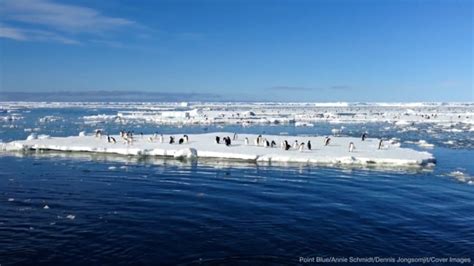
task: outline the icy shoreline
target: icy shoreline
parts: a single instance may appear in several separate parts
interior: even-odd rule
[[[146,135],[134,137],[133,143],[127,143],[117,135],[110,135],[117,141],[116,143],[108,142],[107,136],[97,137],[88,135],[84,136],[31,138],[24,140],[0,144],[0,151],[38,151],[47,150],[67,152],[84,152],[141,156],[156,156],[180,158],[213,158],[252,161],[257,163],[288,162],[315,164],[398,166],[424,166],[433,164],[436,160],[431,153],[404,148],[385,142],[382,149],[378,149],[379,139],[369,139],[363,141],[359,138],[345,137],[332,137],[329,145],[325,146],[325,137],[280,136],[272,135],[261,136],[270,142],[275,141],[275,147],[267,147],[254,144],[258,135],[248,134],[241,134],[234,140],[233,133],[225,132],[202,134],[190,134],[188,143],[178,144],[179,140],[183,135],[164,135],[162,144],[159,136]],[[285,140],[291,145],[297,140],[299,144],[305,142],[304,149],[291,147],[288,151],[280,148],[280,143]],[[232,140],[230,146],[226,146],[223,141],[218,145],[215,140],[216,135],[221,138],[229,136]],[[349,145],[352,141],[355,147],[353,152],[349,152]],[[176,143],[170,144],[169,140],[170,136],[174,136]],[[312,149],[308,150],[307,141],[311,141]],[[249,140],[246,145],[245,138]]]

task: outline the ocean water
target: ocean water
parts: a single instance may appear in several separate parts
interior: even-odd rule
[[[112,132],[125,128],[145,133],[161,132],[178,134],[220,131],[272,134],[307,135],[330,135],[331,129],[345,127],[342,135],[357,136],[367,130],[371,137],[394,137],[402,139],[402,146],[425,150],[412,143],[422,139],[436,146],[429,150],[437,159],[437,166],[425,169],[376,169],[325,167],[310,165],[260,165],[248,163],[213,160],[182,160],[75,153],[0,153],[0,265],[117,265],[216,264],[220,265],[267,264],[293,265],[300,263],[300,257],[457,257],[474,259],[474,132],[444,132],[431,125],[417,125],[417,130],[405,130],[383,123],[335,125],[320,123],[309,129],[285,125],[243,127],[235,126],[196,126],[188,127],[164,126],[142,123],[120,125],[110,122],[94,124],[84,123],[83,115],[116,114],[114,109],[50,108],[35,109],[21,108],[10,112],[20,115],[23,119],[0,122],[0,138],[3,142],[25,138],[32,132],[57,136],[77,135],[81,131],[93,132],[97,127]],[[43,116],[56,116],[56,121],[44,121]]]

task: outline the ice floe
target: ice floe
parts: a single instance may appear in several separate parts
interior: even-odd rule
[[[469,184],[470,185],[474,185],[474,176],[471,176],[461,171],[457,170],[450,173],[447,175],[456,178],[458,181]]]
[[[185,141],[184,135],[163,135],[164,143],[150,135],[134,137],[132,141],[127,140],[119,135],[109,135],[118,141],[114,143],[105,136],[100,137],[92,136],[81,136],[40,138],[16,141],[0,144],[0,149],[6,151],[46,150],[69,152],[87,152],[142,156],[158,156],[180,158],[214,158],[244,160],[262,163],[282,162],[286,163],[290,162],[316,164],[367,165],[383,165],[414,166],[427,165],[435,162],[433,155],[429,153],[399,147],[397,140],[383,141],[379,150],[380,139],[367,138],[364,142],[360,138],[346,137],[331,137],[329,142],[326,137],[291,136],[271,135],[258,136],[253,134],[239,134],[238,136],[228,132],[217,132],[202,134],[188,134],[189,141]],[[288,143],[288,151],[280,148],[285,139]],[[349,152],[349,145],[352,141],[355,147],[353,152]],[[308,142],[311,142],[311,149],[308,148]],[[220,144],[215,143],[218,136]],[[228,141],[224,141],[224,137],[229,137]],[[169,142],[173,136],[173,143]],[[298,141],[298,145],[293,146]]]

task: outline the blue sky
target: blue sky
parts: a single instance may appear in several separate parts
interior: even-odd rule
[[[406,0],[352,1],[252,1],[248,0],[200,1],[169,0],[165,1],[100,1],[16,0],[0,0],[0,91],[29,92],[117,90],[192,94],[217,95],[224,100],[338,101],[474,101],[473,76],[473,0],[411,1]]]

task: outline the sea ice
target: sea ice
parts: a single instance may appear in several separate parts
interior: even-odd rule
[[[142,156],[157,156],[181,158],[216,158],[252,161],[260,163],[271,163],[276,162],[285,163],[290,162],[318,164],[366,165],[381,164],[379,165],[417,166],[435,162],[434,158],[430,153],[417,151],[410,149],[397,147],[397,140],[385,141],[382,149],[378,149],[379,139],[368,138],[364,142],[360,138],[346,137],[332,137],[326,147],[324,137],[265,135],[261,136],[260,141],[256,141],[258,135],[250,134],[239,134],[237,139],[233,140],[233,133],[224,132],[202,134],[189,134],[189,142],[178,143],[184,135],[164,135],[164,144],[157,140],[149,141],[154,138],[151,134],[137,137],[130,143],[122,141],[120,135],[112,135],[118,142],[110,144],[105,137],[86,136],[56,137],[45,139],[34,139],[4,143],[0,147],[0,149],[7,151],[44,150],[71,152],[77,151],[84,152],[103,153]],[[281,149],[280,145],[284,140],[288,141],[289,145],[293,146],[296,141],[304,146],[292,147],[288,150]],[[349,145],[352,141],[356,148],[353,152],[349,152]],[[231,138],[229,145],[225,145],[223,138],[227,136]],[[175,136],[175,144],[168,143],[171,136]],[[312,144],[311,151],[306,147],[309,140]],[[220,145],[215,142],[216,136],[220,137]],[[272,147],[267,144],[273,141],[277,144]],[[249,144],[244,144],[247,137]]]

